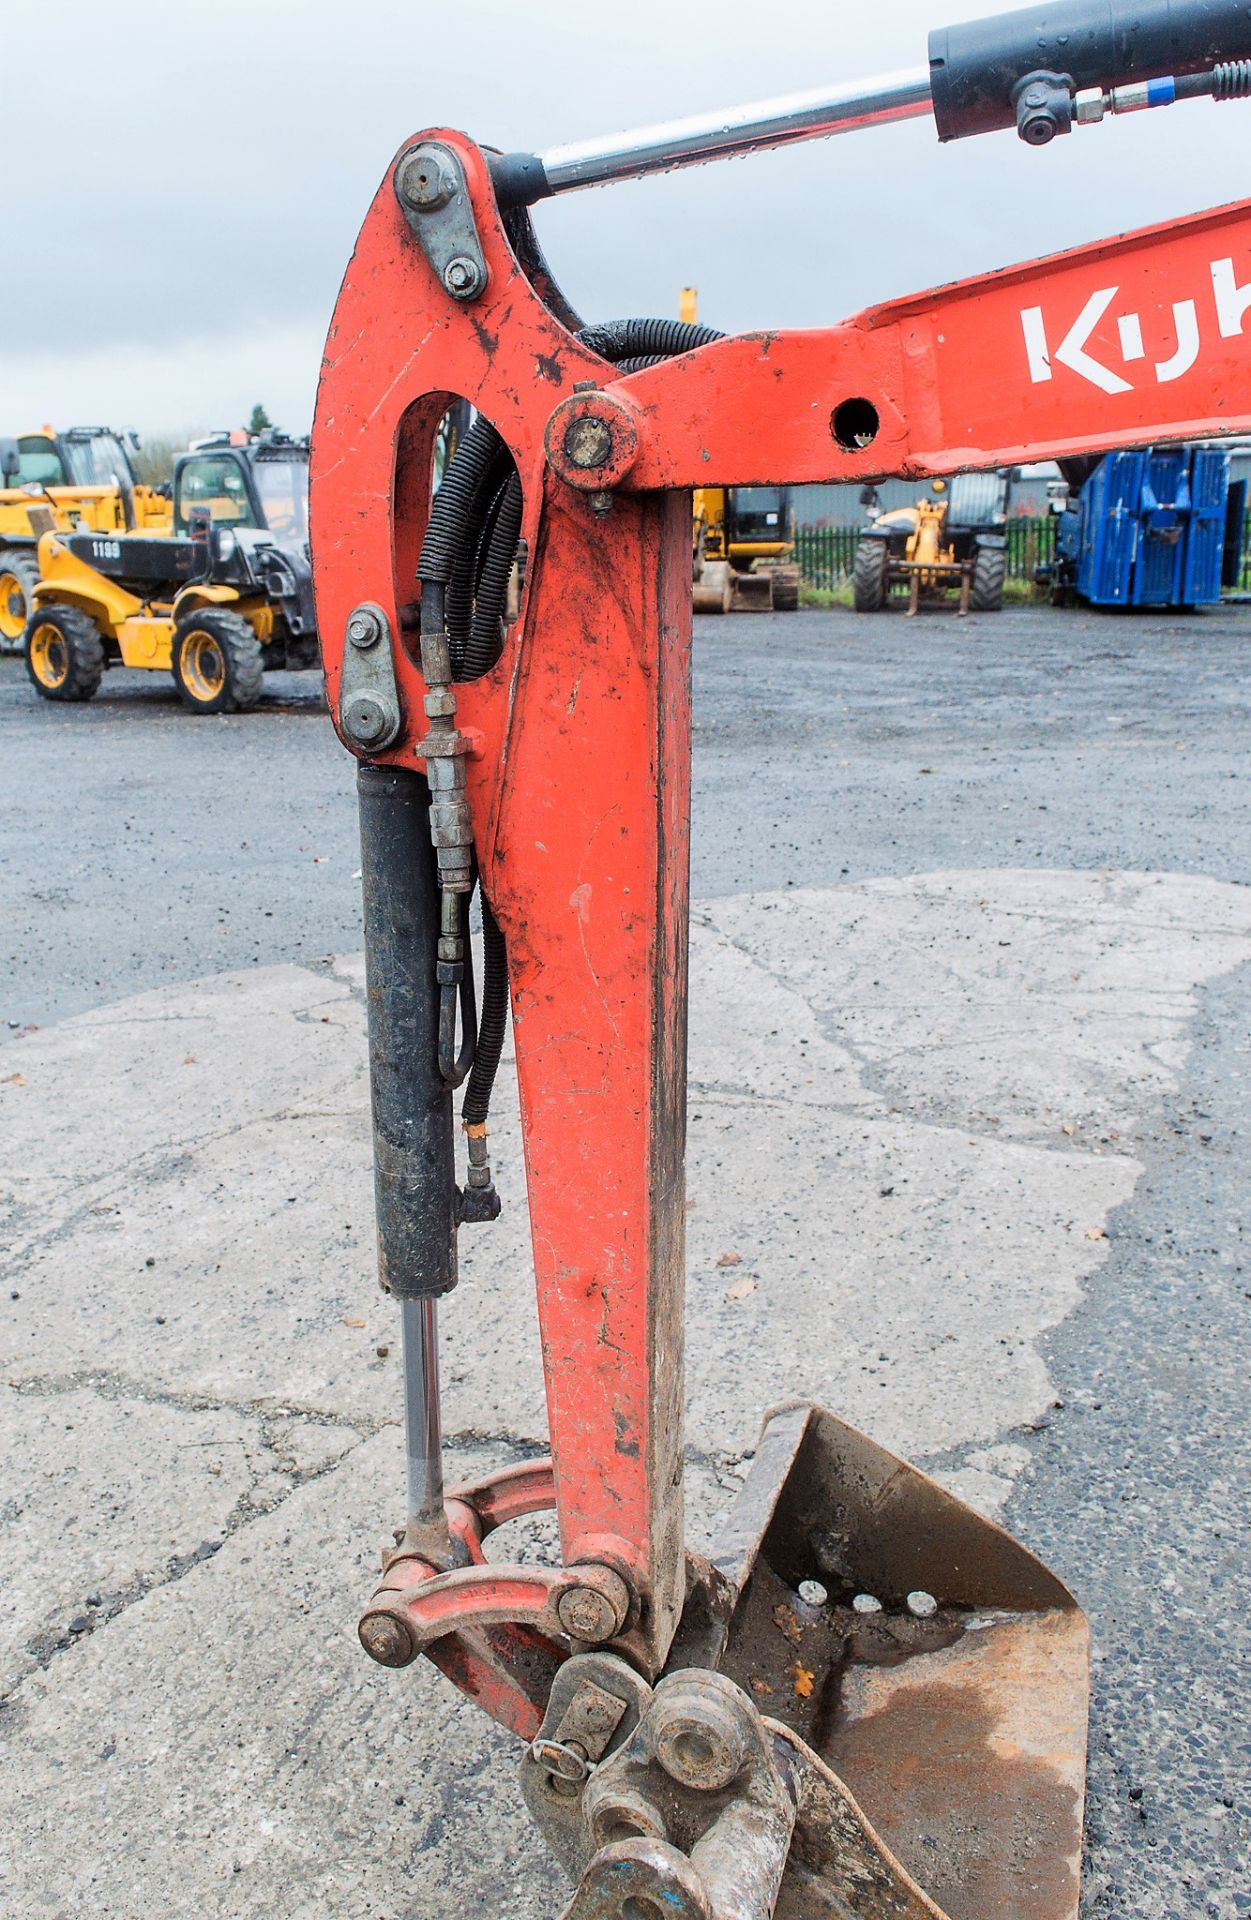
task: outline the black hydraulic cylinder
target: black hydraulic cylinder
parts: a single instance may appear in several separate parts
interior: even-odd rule
[[[424,776],[405,768],[360,764],[358,775],[379,1272],[383,1285],[399,1299],[435,1298],[453,1289],[457,1280],[458,1191],[455,1176],[452,1092],[440,1073],[438,1061],[439,991],[436,976],[440,899],[429,821],[429,790]]]
[[[1038,71],[1069,76],[1076,89],[1117,87],[1164,76],[1181,76],[1211,69],[1214,65],[1251,57],[1251,7],[1246,0],[1061,0],[1061,4],[1034,6],[1001,15],[933,30],[929,40],[933,110],[940,139],[945,141],[1016,126],[1018,113],[1013,91],[1025,76]]]

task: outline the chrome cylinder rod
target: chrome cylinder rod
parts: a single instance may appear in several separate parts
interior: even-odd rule
[[[764,101],[709,116],[687,118],[607,138],[551,148],[539,156],[549,192],[555,194],[590,187],[920,116],[931,110],[930,70],[925,67],[831,88],[819,89]]]
[[[401,1302],[406,1444],[407,1518],[409,1529],[443,1524],[444,1498],[437,1332],[437,1301],[432,1298],[403,1298]]]

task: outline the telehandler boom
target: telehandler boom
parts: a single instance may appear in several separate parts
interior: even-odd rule
[[[519,1738],[526,1803],[574,1885],[565,1920],[1074,1920],[1079,1894],[1088,1656],[1086,1621],[1062,1583],[1017,1542],[818,1406],[784,1406],[767,1420],[751,1473],[708,1559],[683,1551],[683,1187],[690,770],[690,489],[941,474],[1090,450],[1251,431],[1251,201],[874,308],[830,330],[717,338],[666,319],[583,325],[559,291],[536,244],[527,208],[545,195],[932,110],[943,140],[1013,126],[1033,145],[1128,108],[1249,91],[1251,24],[1245,4],[1064,0],[933,34],[927,70],[540,155],[495,155],[440,127],[404,144],[368,212],[332,318],[312,451],[314,567],[330,709],[342,741],[358,757],[380,1275],[400,1307],[406,1361],[407,1513],[359,1626],[366,1651],[394,1668],[424,1656]],[[486,1110],[511,1005],[552,1453],[445,1494],[440,1453],[437,1303],[456,1286],[459,1226],[495,1217]],[[508,1520],[549,1507],[560,1525],[557,1564],[488,1559],[484,1542]],[[431,499],[432,452],[441,420],[463,400],[478,414]],[[481,889],[485,978],[478,1018],[466,923],[472,890]],[[452,1098],[459,1084],[469,1160],[457,1183]],[[507,580],[523,555],[520,611],[506,622]],[[784,769],[759,767],[762,797]]]

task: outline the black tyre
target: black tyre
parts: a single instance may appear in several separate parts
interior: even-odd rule
[[[980,546],[976,551],[969,603],[972,610],[978,612],[992,612],[1002,609],[1006,574],[1006,549]]]
[[[25,629],[32,610],[32,592],[39,578],[39,567],[35,554],[18,548],[0,547],[0,653],[22,653]]]
[[[60,605],[37,609],[28,620],[23,641],[28,674],[38,693],[46,699],[69,702],[89,701],[98,689],[105,666],[104,642],[92,618],[78,607]]]
[[[172,658],[173,675],[185,707],[201,715],[245,710],[254,706],[259,698],[263,679],[262,648],[249,623],[237,614],[218,611],[202,611],[186,616],[175,630]]]
[[[886,602],[888,591],[889,548],[885,539],[862,537],[857,544],[853,577],[853,598],[855,610],[859,612],[873,612],[882,610]]]

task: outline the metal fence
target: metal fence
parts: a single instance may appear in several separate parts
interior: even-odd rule
[[[851,578],[860,531],[858,526],[830,527],[799,527],[796,538],[796,559],[805,585],[831,591]],[[1056,516],[1009,520],[1006,526],[1008,579],[1033,582],[1036,568],[1049,563],[1054,555]],[[1251,568],[1251,554],[1247,554],[1245,565]]]
[[[831,591],[851,580],[860,530],[859,526],[799,527],[796,538],[796,559],[805,585]],[[1033,583],[1037,568],[1050,564],[1054,557],[1058,518],[1054,515],[1011,519],[1006,524],[1008,579]],[[1227,577],[1226,593],[1251,594],[1251,511],[1243,518],[1237,576],[1231,585]]]

